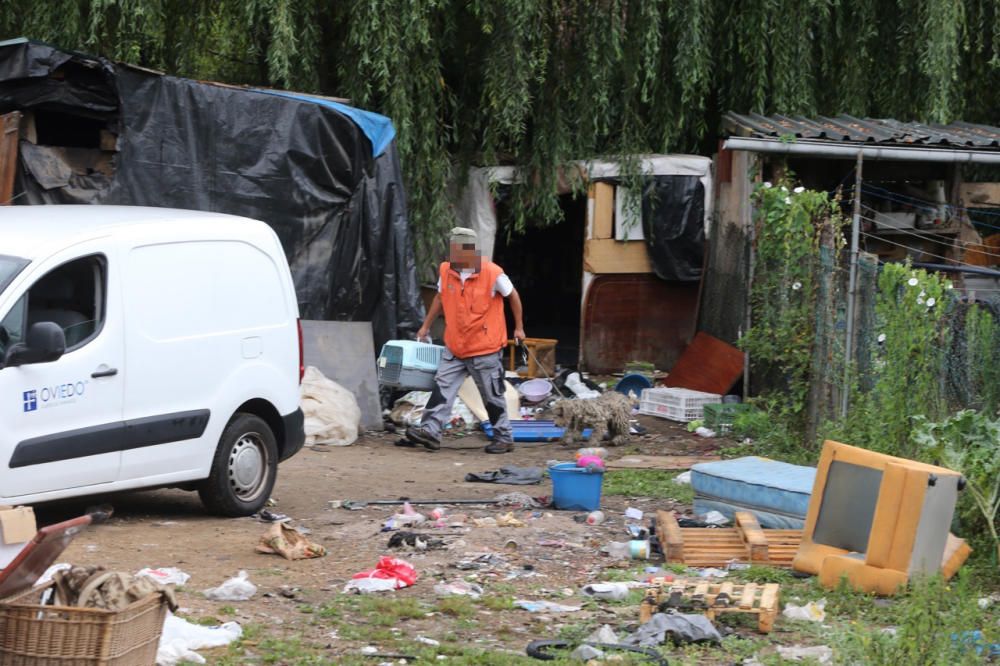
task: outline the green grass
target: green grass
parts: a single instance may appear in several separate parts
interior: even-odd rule
[[[482,607],[492,611],[505,611],[514,609],[514,600],[512,596],[504,595],[488,595],[480,598],[479,603]]]
[[[453,596],[444,598],[438,601],[437,610],[445,615],[458,618],[465,618],[473,615],[476,611],[473,601],[469,598],[464,596]]]
[[[689,504],[693,502],[693,491],[690,485],[674,483],[673,479],[680,473],[655,470],[610,470],[604,474],[603,493],[607,495],[617,495],[631,497],[642,497],[660,499],[670,499]]]
[[[379,626],[395,626],[400,622],[413,619],[418,619],[426,617],[427,609],[415,598],[401,598],[377,595],[360,597],[357,606],[357,611],[364,616],[366,621]]]

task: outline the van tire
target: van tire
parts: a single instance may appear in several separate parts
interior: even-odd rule
[[[278,453],[275,434],[264,420],[251,414],[237,413],[223,431],[212,465],[210,476],[197,487],[203,505],[213,513],[230,517],[239,517],[252,515],[264,507],[269,498],[276,480]]]

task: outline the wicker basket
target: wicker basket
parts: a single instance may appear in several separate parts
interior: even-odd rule
[[[52,587],[52,583],[0,601],[0,663],[4,666],[150,666],[154,664],[167,610],[166,601],[162,594],[156,593],[117,612],[95,609],[39,605],[44,591]]]

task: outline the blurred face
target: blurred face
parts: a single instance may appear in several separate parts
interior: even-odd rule
[[[477,250],[475,244],[462,244],[450,243],[450,260],[452,267],[459,270],[464,269],[472,269],[479,270],[481,263],[481,256]]]

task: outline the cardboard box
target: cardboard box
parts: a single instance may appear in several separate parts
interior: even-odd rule
[[[607,183],[598,182],[592,184],[589,191],[589,199],[588,206],[591,217],[591,238],[598,239],[609,239],[613,237],[614,225],[615,187]]]
[[[22,549],[35,535],[37,531],[36,519],[32,507],[20,507],[0,506],[0,568],[5,568],[17,555]]]

